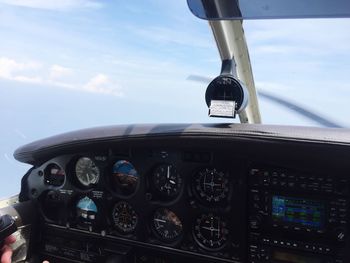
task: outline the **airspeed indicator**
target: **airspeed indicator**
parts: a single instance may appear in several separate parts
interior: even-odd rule
[[[99,180],[100,175],[100,171],[99,169],[93,160],[87,157],[80,157],[76,163],[75,168],[75,173],[77,180],[78,178],[79,183],[86,187],[97,184]]]

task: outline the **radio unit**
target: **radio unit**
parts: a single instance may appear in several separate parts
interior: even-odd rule
[[[250,262],[276,262],[301,263],[308,262],[322,263],[335,262],[339,263],[344,262],[339,258],[346,258],[344,255],[347,242],[348,220],[348,203],[349,181],[345,178],[333,178],[326,176],[318,176],[301,174],[284,169],[276,168],[252,168],[249,174],[249,253]]]

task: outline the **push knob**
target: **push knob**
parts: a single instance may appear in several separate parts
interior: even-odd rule
[[[346,236],[345,229],[341,228],[337,229],[335,233],[336,235],[337,240],[341,242],[345,241]]]

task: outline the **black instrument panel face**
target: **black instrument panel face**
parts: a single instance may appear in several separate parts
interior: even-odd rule
[[[117,240],[136,242],[145,246],[149,245],[166,249],[182,251],[187,253],[234,262],[245,259],[246,229],[241,227],[246,224],[246,205],[245,173],[247,166],[246,160],[238,159],[233,155],[210,151],[191,151],[175,149],[166,149],[132,148],[122,155],[113,149],[105,152],[83,152],[59,156],[32,170],[28,180],[29,185],[35,187],[44,221],[48,224],[111,238]],[[40,171],[45,171],[50,179],[42,182],[39,175]]]

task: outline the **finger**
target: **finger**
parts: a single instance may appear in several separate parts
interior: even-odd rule
[[[2,253],[1,259],[1,263],[11,263],[11,259],[13,252],[11,248],[7,245],[5,245],[2,249],[3,255]]]
[[[47,260],[43,261],[43,263],[49,263],[49,261],[45,261]]]
[[[11,244],[15,242],[16,242],[16,240],[15,236],[11,235],[7,237],[6,237],[4,242],[6,243],[4,244]]]

